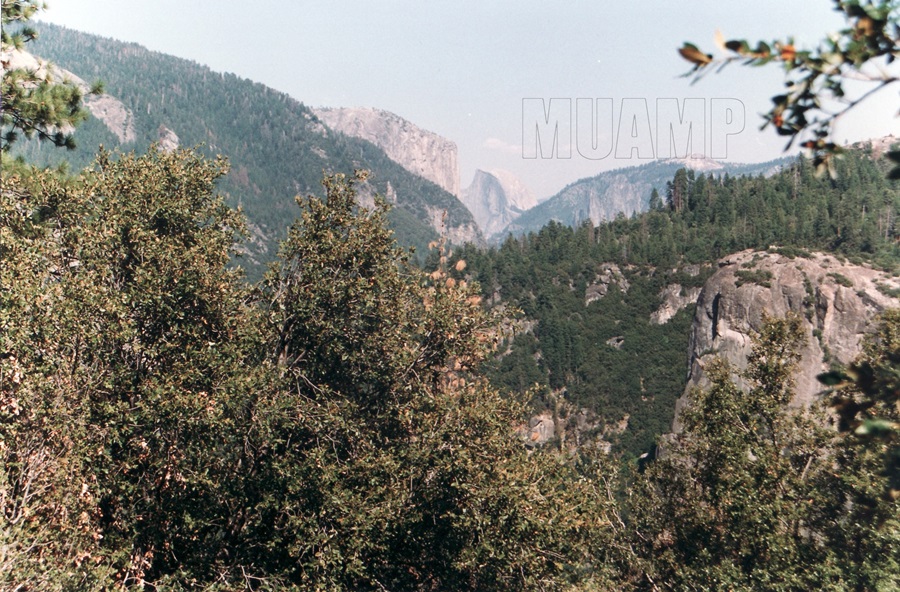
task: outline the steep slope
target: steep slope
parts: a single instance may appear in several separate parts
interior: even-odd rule
[[[472,213],[482,232],[487,238],[502,232],[525,211],[535,206],[537,202],[530,190],[511,172],[497,169],[487,172],[477,169],[470,185],[462,193],[461,200]]]
[[[790,257],[774,252],[746,250],[720,260],[718,271],[710,277],[700,293],[691,329],[689,382],[687,389],[708,384],[704,366],[714,356],[721,356],[738,368],[745,368],[752,344],[752,335],[761,328],[766,315],[777,317],[793,312],[802,316],[806,342],[795,378],[795,405],[810,404],[822,389],[815,376],[828,369],[830,363],[847,364],[859,354],[861,341],[866,332],[872,329],[872,320],[880,311],[900,305],[898,299],[889,295],[900,289],[900,279],[867,266],[850,264],[832,254],[814,253]],[[683,396],[677,404],[673,431],[679,431],[678,411],[686,404]]]
[[[318,108],[312,110],[319,119],[332,129],[353,137],[367,140],[380,148],[393,160],[412,173],[431,181],[454,196],[460,196],[460,187],[456,144],[432,132],[422,129],[393,113],[378,109],[364,108]]]
[[[53,164],[64,158],[77,168],[89,164],[99,146],[142,151],[155,141],[177,137],[181,146],[194,147],[211,156],[222,155],[229,158],[232,170],[220,185],[232,204],[242,206],[249,220],[252,235],[242,262],[254,278],[261,273],[297,212],[293,197],[298,194],[319,193],[322,171],[351,173],[356,167],[372,170],[367,187],[361,188],[364,195],[382,194],[395,205],[390,220],[401,244],[423,247],[442,230],[453,243],[482,240],[472,216],[455,196],[403,168],[370,142],[332,131],[308,108],[288,95],[231,74],[213,72],[205,66],[148,50],[136,44],[124,43],[41,23],[39,39],[29,49],[85,80],[103,79],[109,97],[121,102],[135,136],[121,137],[94,116],[75,132],[80,149],[67,154],[42,148],[35,142],[21,144],[20,153],[37,164]]]
[[[107,94],[95,95],[90,93],[90,85],[81,78],[70,72],[36,57],[30,53],[22,50],[12,50],[4,55],[0,61],[10,69],[22,69],[33,72],[42,77],[49,72],[54,80],[74,83],[80,90],[84,96],[83,103],[92,116],[102,122],[118,139],[123,144],[134,142],[136,138],[133,121],[134,117],[128,108],[117,99]]]
[[[671,430],[677,399],[683,394],[687,380],[689,342],[697,299],[708,278],[719,269],[718,260],[749,248],[765,250],[776,243],[785,260],[803,266],[806,251],[822,251],[859,261],[868,259],[876,269],[897,268],[900,257],[896,220],[900,199],[897,183],[885,177],[892,164],[885,158],[873,159],[865,150],[849,150],[836,162],[838,177],[816,176],[810,162],[802,157],[770,177],[688,177],[683,209],[665,208],[596,226],[549,224],[535,233],[509,239],[486,251],[465,247],[456,255],[468,262],[463,272],[481,284],[485,301],[497,307],[512,307],[523,311],[522,331],[491,360],[491,379],[510,391],[524,391],[535,383],[545,385],[548,395],[535,402],[537,415],[563,401],[597,416],[581,424],[596,427],[614,451],[640,456],[663,434]],[[828,289],[841,280],[839,268],[806,275],[823,279],[819,288],[832,314],[865,288],[839,286],[841,295],[828,300]],[[751,291],[754,268],[735,266],[748,281],[737,290],[741,294]],[[551,433],[549,422],[543,420],[535,443]],[[806,286],[800,281],[800,296],[791,296],[794,306],[806,296]],[[695,340],[695,357],[707,353],[699,338]],[[898,284],[884,276],[883,291]],[[773,283],[772,300],[784,297]],[[832,328],[844,326],[842,321],[827,321]],[[556,427],[562,410],[551,417]],[[885,294],[871,292],[875,302]],[[627,417],[627,429],[616,432]],[[570,433],[567,442],[579,440]]]
[[[759,164],[734,164],[699,158],[659,160],[635,167],[628,167],[606,172],[574,182],[549,199],[525,213],[506,228],[505,232],[519,234],[536,231],[552,220],[571,227],[590,219],[594,225],[606,220],[612,220],[620,213],[628,216],[648,209],[651,192],[655,187],[663,197],[667,181],[671,180],[678,169],[685,168],[712,175],[770,175],[777,171],[788,159],[781,159]]]

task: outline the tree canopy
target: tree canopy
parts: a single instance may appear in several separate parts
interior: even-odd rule
[[[25,44],[37,38],[36,30],[27,23],[45,4],[36,0],[2,0],[0,19],[3,28],[0,34],[0,65],[4,71],[0,85],[0,129],[2,133],[0,140],[0,149],[6,153],[22,133],[27,138],[35,137],[58,146],[73,149],[75,144],[71,129],[87,118],[87,113],[82,104],[82,91],[77,85],[63,78],[51,64],[25,58]],[[91,92],[100,92],[101,86],[96,86]]]

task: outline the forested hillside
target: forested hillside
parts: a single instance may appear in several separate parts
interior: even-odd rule
[[[361,167],[371,171],[370,192],[381,194],[396,204],[389,218],[401,244],[423,248],[439,235],[431,225],[446,210],[448,228],[469,227],[472,240],[480,239],[473,218],[458,199],[426,180],[406,171],[369,142],[335,133],[321,124],[309,108],[285,94],[231,74],[215,72],[202,65],[149,50],[135,44],[124,43],[47,24],[39,24],[40,36],[28,50],[89,81],[103,80],[106,93],[122,101],[133,118],[136,140],[125,144],[100,121],[92,117],[78,129],[78,149],[66,152],[54,151],[33,141],[16,150],[34,164],[54,164],[68,159],[74,171],[91,163],[99,146],[141,152],[160,139],[161,130],[173,130],[182,146],[194,147],[207,156],[228,156],[232,171],[219,183],[231,205],[242,205],[250,223],[254,241],[246,246],[250,255],[241,262],[257,278],[262,264],[271,261],[295,213],[294,196],[318,191],[323,171],[350,171]]]
[[[681,167],[705,172],[710,176],[772,175],[790,160],[783,158],[756,164],[745,164],[725,162],[701,158],[689,158],[652,161],[642,165],[616,169],[570,183],[555,195],[527,211],[511,223],[500,236],[510,233],[517,235],[537,231],[551,221],[576,226],[589,219],[594,225],[614,219],[621,213],[627,216],[649,210],[653,190],[663,191],[666,184]]]
[[[414,261],[387,225],[390,212],[415,213],[380,201],[359,207],[371,185],[364,170],[322,175],[320,190],[281,213],[288,230],[263,278],[251,284],[232,260],[249,219],[230,205],[220,187],[252,189],[258,170],[234,161],[267,149],[187,117],[195,95],[216,88],[233,116],[250,106],[213,81],[229,79],[182,61],[153,62],[206,75],[206,82],[178,82],[132,58],[147,52],[135,46],[111,45],[73,34],[73,53],[92,51],[137,70],[111,77],[125,97],[142,71],[165,91],[165,102],[128,103],[133,113],[150,106],[149,131],[180,125],[209,144],[201,150],[138,146],[134,154],[97,150],[88,169],[45,168],[9,156],[27,137],[40,138],[49,148],[72,145],[64,130],[84,119],[79,88],[13,62],[13,49],[32,43],[25,24],[43,5],[35,0],[3,0],[0,39],[2,86],[0,174],[0,589],[18,591],[387,592],[809,591],[900,590],[900,311],[865,308],[864,299],[896,303],[897,282],[878,283],[897,268],[897,181],[888,180],[887,161],[864,146],[843,154],[833,178],[816,177],[803,159],[772,177],[713,177],[677,170],[646,214],[572,228],[556,223],[490,250],[433,241],[427,261]],[[764,266],[750,250],[714,277],[753,299],[764,284],[794,302],[779,319],[760,312],[754,330],[743,333],[741,359],[708,356],[703,385],[686,393],[678,432],[665,438],[665,455],[630,463],[666,430],[685,378],[687,328],[693,298],[719,256],[750,247],[773,250]],[[856,302],[854,361],[813,378],[832,390],[807,406],[790,406],[805,339],[821,339],[804,324],[851,292]],[[308,133],[317,122],[283,96],[237,80],[274,113],[294,112],[283,138],[265,114],[249,130],[288,150],[294,142],[331,164]],[[554,415],[577,413],[585,440],[551,446],[522,432],[531,414],[544,406]],[[771,271],[783,258],[799,279],[797,258],[822,260],[816,282],[834,297],[807,301],[814,286],[785,290]],[[865,290],[831,266],[835,258],[867,261]],[[366,146],[326,135],[338,155]],[[231,177],[227,160],[207,156],[217,145],[233,148]],[[855,37],[876,24],[852,11]],[[97,143],[104,132],[95,126],[86,138]],[[48,162],[29,146],[19,152]]]
[[[520,309],[531,330],[516,336],[508,349],[502,348],[491,364],[491,375],[498,385],[517,391],[537,382],[551,391],[564,392],[567,401],[597,412],[607,426],[628,418],[628,428],[615,439],[616,449],[636,456],[649,448],[671,426],[675,402],[686,381],[688,336],[694,306],[689,306],[665,324],[652,324],[650,316],[662,304],[664,287],[678,284],[682,292],[701,286],[718,258],[746,248],[777,249],[788,254],[806,249],[831,251],[855,260],[866,259],[893,270],[900,261],[896,221],[900,200],[897,184],[885,178],[889,162],[862,147],[847,152],[837,163],[837,178],[816,176],[809,162],[802,158],[772,177],[715,177],[682,169],[674,174],[654,211],[592,227],[588,222],[575,229],[554,222],[542,229],[485,251],[470,246],[457,254],[469,263],[466,273],[478,280],[488,301]],[[601,298],[597,287],[610,284]],[[608,273],[609,264],[615,264],[619,273]]]

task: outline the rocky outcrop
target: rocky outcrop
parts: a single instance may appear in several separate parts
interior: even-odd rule
[[[456,197],[460,197],[460,187],[456,144],[434,133],[421,129],[410,122],[390,112],[372,108],[321,108],[313,110],[316,116],[327,126],[346,135],[363,139],[373,143],[384,151],[388,157],[409,171],[433,182]]]
[[[134,142],[136,138],[133,113],[119,100],[107,94],[96,95],[90,94],[90,87],[85,81],[69,71],[58,67],[25,51],[14,50],[0,55],[0,62],[4,70],[21,69],[33,72],[39,77],[43,77],[50,73],[50,78],[57,81],[67,81],[76,85],[84,95],[83,104],[93,116],[102,122],[124,144]]]
[[[85,107],[111,131],[116,135],[122,144],[129,144],[136,140],[133,114],[123,103],[114,97],[105,94],[100,96],[86,95],[84,101]]]
[[[529,421],[527,425],[520,426],[517,430],[519,436],[528,446],[541,446],[553,439],[556,435],[556,423],[553,418],[553,414],[549,411],[545,411],[540,414],[533,416]]]
[[[474,222],[457,221],[457,223],[448,223],[446,212],[444,209],[432,206],[426,206],[426,209],[431,227],[435,229],[441,236],[445,236],[450,243],[456,245],[462,245],[467,243],[480,244],[484,244],[483,236]]]
[[[585,306],[603,298],[607,295],[611,286],[615,285],[623,294],[627,294],[630,284],[617,264],[605,263],[599,267],[594,280],[586,287],[585,294]]]
[[[660,296],[662,302],[659,308],[650,315],[650,322],[657,325],[665,324],[675,316],[679,311],[696,302],[702,289],[698,287],[684,289],[681,285],[676,283],[668,285],[661,291]]]
[[[461,199],[473,216],[487,239],[502,232],[505,228],[525,211],[537,205],[537,201],[532,192],[512,173],[500,169],[487,172],[477,169],[471,184],[462,192]]]
[[[180,140],[175,132],[163,125],[161,125],[158,130],[158,142],[160,150],[167,152],[175,151],[180,145]]]
[[[775,252],[756,252],[749,250],[737,253],[720,261],[718,270],[706,283],[699,296],[691,333],[688,389],[709,384],[703,366],[715,356],[722,357],[738,368],[745,368],[752,345],[753,335],[761,329],[765,316],[782,317],[791,312],[801,315],[806,341],[796,375],[794,405],[809,405],[823,388],[815,378],[832,363],[847,364],[858,355],[864,335],[871,330],[873,317],[886,309],[900,305],[900,300],[887,295],[900,286],[898,279],[867,266],[850,264],[833,255],[817,253],[792,258]],[[683,396],[677,404],[673,431],[680,431],[679,413],[687,401]]]
[[[573,454],[580,450],[591,448],[607,453],[611,451],[613,441],[628,429],[630,418],[628,413],[617,421],[605,421],[592,410],[577,406],[567,401],[561,393],[557,392],[551,398],[552,409],[546,409],[532,416],[528,421],[516,427],[515,433],[528,447],[540,447],[551,443],[559,449]]]

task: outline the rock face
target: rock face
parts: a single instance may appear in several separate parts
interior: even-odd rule
[[[175,151],[180,145],[180,140],[176,133],[162,124],[158,130],[158,141],[160,150],[167,152]]]
[[[690,339],[690,363],[688,389],[709,384],[703,366],[714,356],[722,357],[738,368],[745,368],[752,345],[752,335],[762,327],[764,316],[782,317],[791,311],[803,317],[803,330],[807,339],[795,378],[795,397],[792,405],[809,405],[822,389],[815,376],[827,369],[830,362],[847,364],[859,354],[863,336],[872,329],[872,319],[885,309],[900,306],[900,301],[884,293],[899,288],[900,280],[866,266],[847,264],[832,255],[818,253],[792,258],[772,252],[756,252],[749,250],[737,253],[719,261],[719,269],[706,283],[699,296]],[[684,395],[677,403],[673,432],[680,432],[679,414],[687,401]]]
[[[702,289],[696,287],[685,289],[679,284],[669,284],[661,292],[660,296],[662,303],[659,308],[650,315],[650,322],[657,325],[665,324],[675,316],[679,311],[696,302]]]
[[[585,307],[594,302],[600,300],[606,296],[612,286],[615,285],[623,294],[627,294],[630,284],[623,274],[618,265],[611,263],[605,263],[600,265],[596,273],[595,278],[586,288],[585,293]]]
[[[97,95],[89,94],[90,87],[85,81],[74,74],[66,70],[53,65],[24,51],[14,50],[0,55],[0,64],[4,70],[23,69],[34,72],[39,76],[43,76],[50,72],[52,79],[59,81],[68,81],[75,84],[84,95],[83,103],[93,117],[97,118],[112,132],[116,135],[121,143],[125,144],[134,142],[136,138],[133,113],[119,100],[107,94]]]
[[[483,236],[475,223],[471,222],[466,222],[448,223],[446,215],[446,211],[440,208],[431,206],[426,206],[427,211],[431,226],[442,236],[446,236],[451,244],[462,245],[467,243],[480,244],[484,244]]]
[[[456,144],[438,135],[420,128],[393,113],[372,108],[321,108],[313,110],[317,117],[330,128],[350,136],[370,141],[384,151],[388,157],[409,171],[433,182],[456,197],[460,197],[460,187]]]
[[[517,432],[520,438],[529,446],[542,446],[551,440],[556,434],[556,425],[551,412],[546,411],[531,418],[527,426],[523,425],[518,427]]]
[[[461,199],[473,216],[487,239],[502,232],[505,228],[525,211],[537,205],[537,201],[532,192],[512,173],[500,169],[487,172],[477,169],[471,184],[462,192]]]
[[[568,185],[555,195],[531,209],[510,224],[506,231],[518,234],[537,231],[552,220],[574,227],[589,219],[595,225],[606,220],[611,220],[620,214],[629,215],[647,210],[653,188],[665,199],[666,183],[672,179],[678,169],[687,168],[709,175],[741,175],[773,174],[787,161],[783,159],[757,164],[728,163],[701,158],[685,158],[654,161],[647,164],[603,172],[593,177],[582,179]]]

